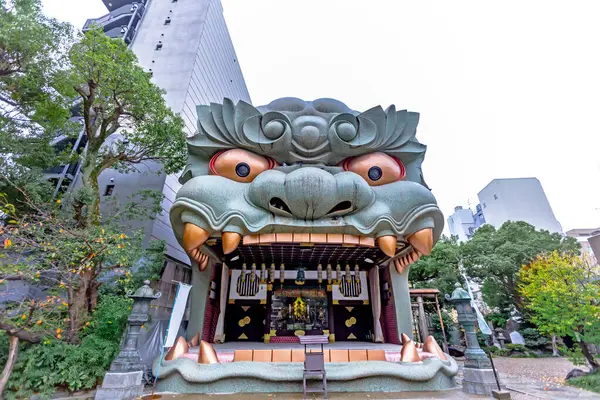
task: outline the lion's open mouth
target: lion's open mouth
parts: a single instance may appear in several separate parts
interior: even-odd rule
[[[243,236],[234,232],[223,232],[221,236],[211,235],[205,230],[191,223],[185,223],[183,239],[184,248],[193,260],[197,262],[201,270],[205,269],[209,259],[202,251],[202,246],[208,246],[212,251],[230,264],[242,263],[313,264],[343,263],[348,264],[380,264],[392,258],[394,264],[399,271],[418,260],[424,254],[429,256],[433,243],[432,230],[428,228],[412,234],[405,239],[390,235],[376,238],[360,235],[313,233],[272,233],[252,234]]]

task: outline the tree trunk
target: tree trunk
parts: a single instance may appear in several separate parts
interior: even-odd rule
[[[70,343],[76,343],[78,340],[77,333],[83,322],[83,320],[89,313],[89,289],[92,277],[92,271],[85,271],[79,275],[79,278],[77,283],[77,287],[73,292],[72,298],[69,301],[69,312],[70,326],[67,341]]]
[[[556,335],[552,335],[552,353],[553,357],[557,357],[561,355],[559,353],[558,351],[557,344]]]
[[[10,336],[9,349],[8,359],[7,359],[2,375],[0,379],[0,399],[4,398],[3,397],[3,392],[5,388],[9,378],[11,374],[17,359],[18,351],[19,338],[15,336]]]
[[[100,207],[100,195],[98,181],[99,172],[97,170],[96,165],[99,149],[91,148],[88,147],[82,162],[81,174],[83,187],[84,190],[90,190],[91,200],[90,204],[86,204],[86,213],[84,226],[86,225],[99,223]]]
[[[587,343],[583,341],[579,341],[579,344],[582,350],[582,352],[588,362],[591,372],[594,372],[600,368],[600,364],[598,362],[595,358],[593,354],[590,353]]]
[[[88,288],[88,312],[91,314],[97,305],[99,292],[98,294],[98,292],[101,285],[101,283],[96,281],[92,280]]]

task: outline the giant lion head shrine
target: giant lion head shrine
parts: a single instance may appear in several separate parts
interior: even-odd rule
[[[176,237],[193,262],[190,315],[186,338],[180,338],[163,359],[154,361],[158,390],[185,393],[263,392],[295,392],[302,390],[305,366],[312,351],[322,358],[329,391],[406,391],[454,388],[458,366],[431,337],[413,341],[413,322],[408,283],[409,266],[431,251],[443,230],[443,217],[421,171],[427,147],[416,139],[419,113],[377,106],[360,113],[333,99],[304,100],[286,97],[260,107],[224,99],[222,103],[198,107],[198,133],[188,139],[189,161],[179,180],[183,184],[169,213]],[[309,342],[313,350],[302,347]]]

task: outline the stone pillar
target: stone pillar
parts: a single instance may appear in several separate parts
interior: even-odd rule
[[[428,329],[427,318],[425,312],[423,300],[422,296],[418,296],[417,301],[419,317],[419,329],[420,339],[423,343],[429,335]]]
[[[399,274],[392,264],[389,268],[390,280],[392,288],[393,298],[396,316],[396,324],[399,337],[403,332],[412,339],[413,337],[411,304],[408,283],[409,268],[405,268],[403,273]]]
[[[490,360],[485,352],[480,348],[475,331],[475,325],[477,318],[474,310],[471,305],[471,299],[468,293],[457,282],[456,287],[451,296],[446,293],[446,299],[455,306],[458,314],[458,321],[463,327],[465,332],[467,348],[465,354],[465,359],[463,373],[463,391],[473,394],[486,395],[491,396],[498,388]]]
[[[102,387],[96,390],[95,400],[127,400],[134,399],[142,395],[144,386],[142,380],[144,373],[145,367],[142,363],[140,355],[137,347],[141,326],[149,320],[150,302],[160,297],[161,293],[154,293],[153,289],[149,287],[150,281],[145,281],[143,286],[138,289],[134,294],[128,296],[134,300],[131,313],[128,319],[128,323],[126,333],[126,337],[122,344],[120,353],[111,364],[110,370],[105,376],[103,380]]]
[[[190,294],[190,317],[186,334],[188,342],[196,333],[200,332],[200,338],[202,338],[205,318],[206,304],[209,295],[210,285],[211,270],[213,267],[213,262],[209,261],[207,266],[204,271],[200,271],[196,263],[193,263],[192,282],[192,288]]]

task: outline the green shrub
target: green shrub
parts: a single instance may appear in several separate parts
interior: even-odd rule
[[[442,332],[441,325],[437,313],[431,315],[431,326],[433,329],[432,335],[440,346],[443,347],[444,342],[444,338]],[[450,315],[445,309],[441,310],[442,319],[444,326],[444,330],[447,339],[449,336],[449,331],[452,326],[456,326]]]
[[[548,338],[540,334],[537,329],[531,328],[527,328],[521,331],[521,333],[525,342],[525,346],[531,349],[540,349],[545,347],[549,342]]]
[[[494,328],[498,328],[506,326],[505,325],[507,320],[510,316],[506,314],[495,312],[497,313],[491,313],[486,315],[485,318],[488,321],[492,322]]]
[[[567,382],[569,385],[578,387],[587,390],[598,392],[600,393],[600,371],[580,377],[567,380]]]
[[[42,398],[49,398],[54,391],[56,387],[65,388],[71,391],[90,389],[96,386],[110,365],[114,357],[118,354],[120,341],[131,306],[131,300],[127,298],[114,296],[104,296],[93,314],[93,318],[89,325],[81,335],[82,339],[80,345],[72,345],[53,339],[46,339],[43,343],[36,345],[30,345],[25,351],[21,352],[5,391],[6,399],[17,399],[26,398],[35,393],[39,394]]]
[[[525,353],[528,350],[525,345],[518,344],[514,344],[510,343],[512,344],[506,344],[505,347],[506,349],[511,351],[512,352],[521,352]]]
[[[508,349],[499,348],[495,346],[491,346],[490,345],[489,350],[493,356],[506,357],[510,355],[511,351]]]

